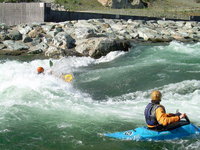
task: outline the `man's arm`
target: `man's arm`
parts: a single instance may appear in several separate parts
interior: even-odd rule
[[[168,115],[170,114],[165,113],[165,109],[164,111],[163,107],[160,107],[156,109],[156,118],[159,123],[164,126],[165,126],[172,123],[180,121],[180,117],[178,116]]]

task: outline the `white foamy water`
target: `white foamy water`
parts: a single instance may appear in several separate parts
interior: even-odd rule
[[[149,49],[141,47],[138,50],[127,53],[121,52],[113,52],[97,60],[87,57],[73,57],[63,58],[59,60],[53,60],[53,67],[49,67],[49,60],[36,60],[28,62],[6,60],[0,63],[0,131],[1,135],[14,134],[13,136],[24,135],[28,138],[31,137],[32,145],[36,140],[46,141],[60,145],[64,143],[75,146],[73,149],[78,145],[84,146],[92,141],[87,141],[90,134],[95,142],[90,145],[96,144],[97,133],[110,132],[108,131],[123,130],[124,125],[128,129],[139,126],[145,125],[144,114],[145,107],[150,101],[150,94],[152,90],[159,90],[163,93],[162,103],[168,113],[175,113],[177,109],[181,112],[187,113],[191,121],[196,125],[200,125],[200,99],[200,79],[198,74],[200,70],[198,58],[200,52],[197,51],[199,44],[189,45],[173,42],[166,46],[150,47]],[[192,142],[187,140],[174,143],[170,141],[169,144],[176,149],[177,145],[184,149],[199,149],[199,141]],[[67,83],[56,76],[47,73],[52,70],[57,75],[69,73],[74,74],[74,79],[72,83]],[[46,73],[42,75],[37,75],[36,68],[39,66],[44,67]],[[168,143],[164,143],[161,149],[168,149]],[[96,100],[95,96],[102,93],[100,100]],[[139,149],[142,149],[145,144],[139,142]],[[7,136],[8,141],[13,142],[12,136]],[[152,143],[157,146],[161,143]],[[196,53],[194,56],[190,53]],[[26,144],[30,141],[24,141]],[[59,139],[60,143],[55,139]],[[52,134],[49,138],[50,132]],[[165,50],[167,51],[164,55]]]

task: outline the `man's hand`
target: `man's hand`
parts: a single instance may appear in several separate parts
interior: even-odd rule
[[[184,113],[179,116],[180,118],[181,119],[186,117],[186,114]]]

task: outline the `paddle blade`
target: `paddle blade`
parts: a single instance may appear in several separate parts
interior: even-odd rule
[[[49,66],[52,67],[53,66],[53,62],[50,60],[49,62]]]

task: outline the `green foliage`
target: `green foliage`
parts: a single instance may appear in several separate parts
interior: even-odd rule
[[[157,0],[143,0],[143,2],[152,2]]]
[[[200,0],[196,0],[197,3],[200,3]]]
[[[65,9],[70,10],[93,10],[91,9],[95,10],[97,8],[103,8],[103,6],[96,0],[55,0],[55,3],[57,3],[65,6]]]
[[[9,2],[14,3],[17,2],[15,3],[20,2],[35,2],[35,0],[0,0],[0,2]]]

